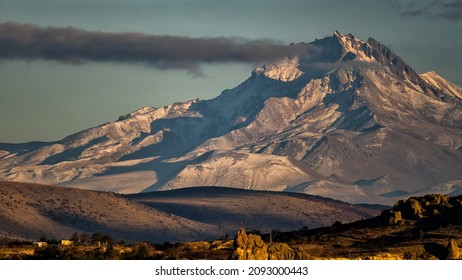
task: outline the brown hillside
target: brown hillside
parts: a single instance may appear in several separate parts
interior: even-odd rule
[[[112,235],[115,239],[134,240],[146,240],[159,242],[175,240],[177,235],[180,240],[188,240],[211,237],[212,228],[208,225],[163,212],[127,199],[112,193],[90,191],[70,188],[24,183],[0,182],[0,237],[35,240],[43,235],[49,238],[68,238],[75,232],[80,233],[84,232],[91,233],[98,232]]]
[[[295,230],[304,227],[310,228],[329,225],[338,220],[345,223],[377,215],[377,211],[333,200],[300,194],[250,191],[222,188],[193,188],[174,191],[157,192],[126,196],[105,192],[100,192],[70,188],[24,183],[0,182],[0,237],[19,239],[35,240],[42,236],[58,239],[68,238],[74,233],[91,233],[98,232],[112,235],[115,239],[134,240],[143,240],[155,242],[174,241],[185,241],[215,239],[228,234],[233,235],[242,224],[265,232],[270,229]]]

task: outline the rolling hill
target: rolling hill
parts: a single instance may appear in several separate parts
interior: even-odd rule
[[[233,235],[242,224],[257,229],[266,230],[270,228],[283,230],[295,230],[303,226],[312,227],[331,225],[333,221],[349,222],[375,215],[377,211],[329,199],[300,194],[252,191],[223,188],[193,188],[171,191],[146,193],[134,195],[122,195],[113,193],[84,190],[57,186],[50,186],[26,183],[0,182],[0,238],[6,238],[24,240],[37,240],[41,236],[58,239],[68,239],[74,232],[91,234],[97,232],[113,236],[114,240],[142,240],[156,242],[216,239],[225,234]]]

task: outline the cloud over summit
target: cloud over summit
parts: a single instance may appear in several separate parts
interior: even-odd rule
[[[13,59],[32,60],[36,59],[51,60],[66,63],[102,62],[125,63],[139,63],[160,69],[181,69],[194,73],[200,72],[200,64],[205,63],[225,63],[232,62],[255,63],[263,62],[303,53],[308,54],[312,46],[301,44],[297,44],[289,46],[269,40],[250,40],[239,38],[216,37],[212,38],[197,38],[163,35],[152,35],[141,33],[110,33],[98,31],[88,31],[72,27],[42,27],[35,25],[12,22],[0,23],[0,59]]]

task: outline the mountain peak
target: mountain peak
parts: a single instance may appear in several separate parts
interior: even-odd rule
[[[337,31],[333,35],[333,36],[312,42],[315,45],[322,49],[321,54],[322,52],[321,62],[336,62],[359,61],[370,63],[378,63],[382,66],[389,69],[393,73],[400,79],[403,80],[407,79],[417,84],[421,84],[421,77],[401,58],[397,55],[388,47],[373,38],[370,38],[366,41],[356,38],[353,34],[343,34]]]
[[[304,65],[312,63],[329,63],[344,62],[354,60],[358,60],[370,62],[375,61],[372,55],[371,49],[367,42],[357,39],[351,34],[342,34],[336,31],[333,35],[307,44],[303,43],[298,43],[307,46],[308,51],[307,53],[289,57],[268,63],[254,70],[254,74],[263,75],[269,78],[285,82],[289,82],[298,78],[304,74]]]
[[[357,38],[350,33],[348,34],[343,34],[337,31],[335,31],[332,36],[329,36],[311,43],[321,48],[322,50],[322,61],[337,62],[343,61],[342,62],[354,60],[369,62],[378,62],[384,66],[394,66],[403,67],[403,69],[406,73],[411,72],[410,67],[388,47],[373,38],[370,38],[366,41]]]
[[[362,61],[371,62],[375,60],[373,56],[372,57],[371,47],[368,43],[355,37],[355,36],[351,34],[343,34],[337,31],[335,31],[333,35],[310,43],[321,48],[321,62],[342,62],[354,60],[358,60]]]
[[[371,37],[367,42],[357,38],[350,33],[345,35],[335,30],[332,36],[328,36],[322,39],[316,40],[308,44],[302,43],[309,51],[292,57],[288,56],[286,58],[271,62],[254,70],[254,74],[263,75],[269,78],[286,82],[292,81],[298,78],[304,74],[313,70],[310,64],[317,63],[325,64],[333,66],[338,63],[353,61],[360,61],[368,63],[379,63],[385,66],[400,66],[405,63],[389,49]],[[410,73],[410,68],[406,64],[403,72]]]

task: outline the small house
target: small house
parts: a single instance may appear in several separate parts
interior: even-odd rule
[[[33,245],[37,248],[43,248],[47,246],[48,245],[47,242],[37,241],[38,242],[33,242]]]
[[[64,239],[60,241],[60,245],[63,246],[71,246],[73,245],[73,241],[69,240],[64,240]]]

